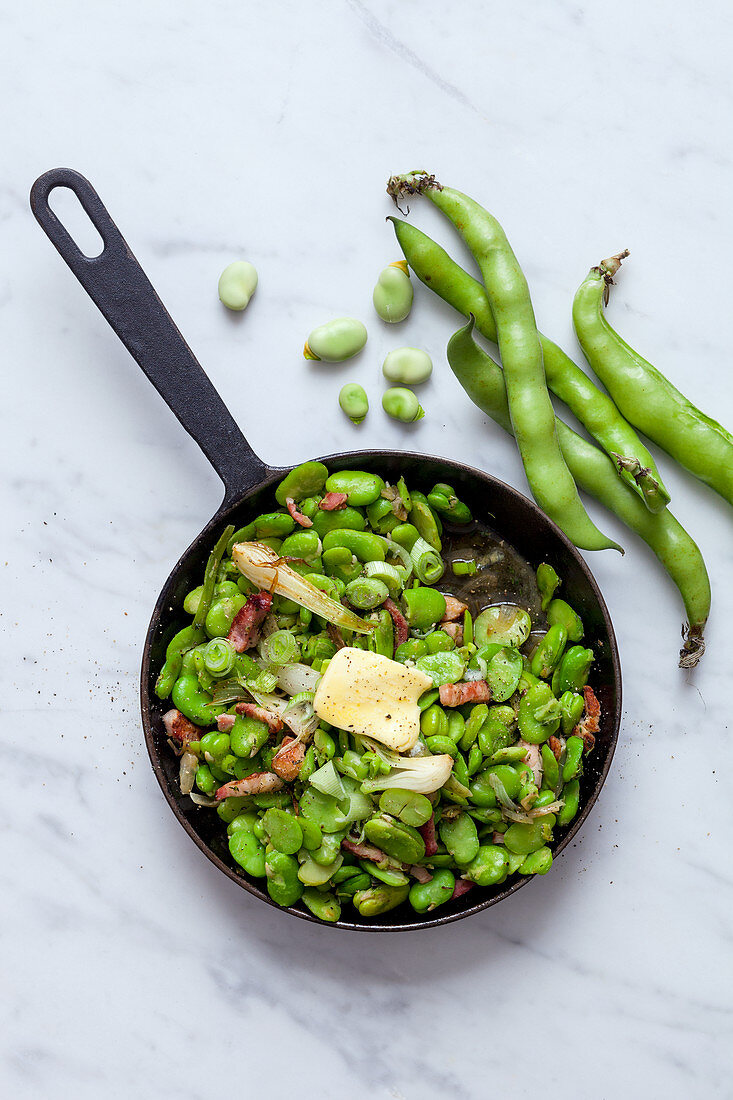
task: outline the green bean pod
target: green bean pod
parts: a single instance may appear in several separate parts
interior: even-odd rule
[[[547,385],[571,410],[615,462],[618,456],[639,458],[639,470],[649,471],[638,478],[624,464],[615,466],[616,473],[641,496],[648,508],[654,512],[662,510],[669,498],[653,459],[629,423],[622,420],[616,406],[555,343],[539,333]],[[466,317],[474,314],[477,330],[490,341],[497,342],[497,330],[484,286],[456,263],[444,249],[413,225],[390,217],[399,243],[412,270],[431,290]]]
[[[666,451],[689,471],[733,504],[733,435],[689,401],[665,376],[625,343],[609,325],[603,310],[609,287],[626,253],[621,253],[592,268],[576,294],[573,305],[573,320],[576,333],[586,358],[620,410],[642,432]]]
[[[587,550],[620,549],[617,544],[601,533],[585,511],[574,480],[563,457],[556,428],[554,412],[546,384],[543,356],[526,279],[498,221],[475,201],[453,189],[442,187],[423,173],[412,173],[405,177],[393,177],[390,183],[395,198],[402,194],[403,183],[409,193],[423,193],[451,220],[477,261],[483,277],[504,368],[510,414],[514,433],[531,490],[540,507],[553,519],[576,545]]]
[[[606,455],[558,420],[558,431],[566,460],[579,486],[606,506],[643,539],[658,558],[680,591],[688,618],[685,628],[686,640],[680,655],[680,665],[688,668],[697,664],[704,651],[704,627],[710,611],[710,584],[704,561],[696,543],[667,509],[653,515],[642,503],[615,475]],[[448,343],[448,359],[454,374],[473,402],[508,432],[512,431],[506,399],[506,392],[501,368],[474,341],[472,335],[474,323],[472,319],[454,335]]]

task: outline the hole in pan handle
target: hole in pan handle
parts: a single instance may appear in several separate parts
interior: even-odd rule
[[[174,414],[200,447],[225,484],[225,503],[230,503],[263,480],[268,468],[254,452],[173,321],[90,182],[75,170],[60,168],[46,172],[35,181],[30,194],[31,209],[42,229]],[[86,257],[47,202],[51,191],[61,186],[72,190],[105,244],[99,256]]]

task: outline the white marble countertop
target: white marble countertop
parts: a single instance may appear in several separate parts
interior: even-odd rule
[[[330,0],[314,5],[132,0],[124,5],[40,2],[1,7],[4,32],[0,280],[4,373],[3,581],[5,832],[2,901],[4,991],[0,1090],[4,1096],[203,1098],[223,1089],[245,1096],[431,1100],[496,1096],[726,1098],[730,1093],[731,936],[729,643],[725,624],[733,612],[733,512],[722,500],[663,458],[675,513],[698,539],[711,573],[715,601],[704,662],[694,674],[676,669],[681,607],[675,590],[645,546],[592,503],[592,515],[627,551],[589,556],[618,630],[625,680],[624,722],[613,768],[590,821],[550,874],[485,914],[420,935],[366,936],[311,926],[268,909],[228,882],[191,844],[162,800],[142,743],[137,697],[140,650],[152,606],[171,565],[220,502],[219,482],[58,258],[28,212],[27,192],[38,173],[63,163],[90,177],[182,330],[259,454],[275,464],[360,446],[415,448],[475,464],[527,491],[512,443],[471,405],[448,371],[443,348],[458,319],[420,287],[412,316],[397,332],[372,320],[366,353],[344,369],[307,365],[300,354],[305,333],[322,318],[347,312],[369,318],[371,286],[381,265],[397,257],[384,187],[388,174],[422,166],[484,201],[500,217],[526,270],[542,329],[576,354],[570,321],[571,296],[589,266],[622,246],[632,249],[610,306],[616,326],[704,409],[733,426],[730,362],[731,18],[729,6],[648,3],[457,6]],[[379,367],[386,349],[413,341],[431,350],[437,369],[422,395],[427,417],[409,429],[381,413]],[[244,317],[226,315],[215,297],[219,270],[240,255],[256,263],[261,286]],[[358,431],[336,409],[338,387],[352,376],[368,385],[373,411]],[[453,249],[455,243],[436,213],[415,202],[411,217]]]

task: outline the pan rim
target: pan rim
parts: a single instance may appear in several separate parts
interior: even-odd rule
[[[279,479],[292,467],[272,467],[265,464],[263,478],[259,483],[236,496],[227,494],[217,511],[182,553],[167,577],[158,595],[146,633],[140,671],[140,696],[143,731],[150,763],[164,797],[179,823],[203,854],[234,883],[273,908],[318,925],[352,931],[383,932],[407,932],[449,924],[490,908],[529,884],[536,876],[520,878],[496,894],[456,912],[435,915],[426,920],[363,924],[347,920],[325,923],[305,909],[278,906],[268,895],[227,864],[203,841],[179,807],[164,772],[153,732],[151,698],[149,690],[151,651],[167,601],[165,594],[194,549],[205,535],[218,524],[226,513],[246,503],[249,498]],[[334,461],[403,457],[448,465],[473,479],[492,485],[518,499],[534,516],[566,549],[581,569],[599,607],[608,639],[614,686],[614,711],[609,717],[612,725],[606,757],[593,789],[581,811],[564,836],[553,847],[553,856],[559,855],[575,837],[588,818],[606,781],[618,742],[622,712],[622,676],[616,636],[604,597],[590,568],[580,552],[555,523],[528,497],[512,486],[491,474],[457,460],[410,450],[366,448],[360,450],[337,452],[313,460],[327,464]]]

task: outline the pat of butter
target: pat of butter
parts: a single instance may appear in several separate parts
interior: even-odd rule
[[[420,712],[417,702],[420,696],[433,686],[433,679],[416,668],[409,668],[384,656],[357,648],[345,647],[338,651],[328,665],[316,690],[313,706],[319,718],[342,730],[369,736],[397,752],[408,752],[416,743],[420,730]]]

